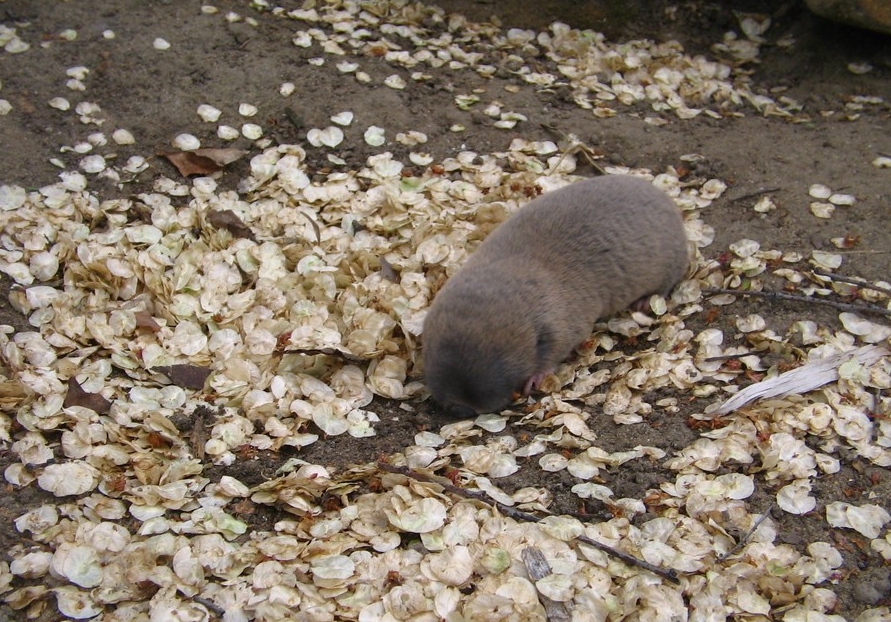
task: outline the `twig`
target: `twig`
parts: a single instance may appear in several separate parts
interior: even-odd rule
[[[740,538],[734,547],[718,557],[716,561],[721,562],[731,555],[737,550],[744,546],[749,539],[768,516],[773,507],[773,503],[772,503],[744,536]]]
[[[741,358],[746,356],[757,355],[757,353],[753,352],[746,352],[744,353],[732,354],[709,357],[702,360],[705,362],[713,362],[731,360]]]
[[[829,272],[819,268],[815,268],[811,271],[818,275],[826,277],[832,280],[856,285],[862,288],[869,289],[891,295],[891,288],[875,285],[864,279],[853,277],[848,277]]]
[[[772,187],[768,188],[763,188],[728,200],[733,203],[741,201],[763,195],[768,193],[780,191],[782,189],[778,187]]]
[[[833,254],[842,255],[869,255],[886,254],[890,251],[883,249],[839,249],[833,250]]]
[[[719,417],[741,409],[752,401],[793,394],[802,395],[839,379],[839,367],[853,360],[864,367],[876,364],[882,357],[891,355],[891,351],[879,345],[867,345],[850,350],[826,356],[807,362],[800,366],[750,385],[738,391],[720,404],[709,405],[705,412],[712,417]]]
[[[195,595],[191,599],[197,603],[202,605],[209,610],[209,612],[221,618],[225,615],[226,612],[224,608],[218,605],[211,600],[210,599]]]
[[[556,171],[566,157],[580,152],[598,175],[606,175],[605,171],[599,164],[594,161],[594,154],[593,150],[581,141],[549,124],[541,123],[541,127],[547,130],[560,135],[566,141],[571,144],[563,153],[560,159],[550,172]]]
[[[349,362],[360,363],[366,363],[368,360],[333,348],[295,348],[293,349],[285,349],[279,350],[284,354],[299,354],[307,356],[313,356],[324,355],[339,358]]]
[[[521,555],[530,579],[533,583],[553,573],[543,553],[536,547],[530,546],[523,549]],[[548,622],[568,622],[572,616],[564,603],[553,600],[543,594],[539,593],[539,600],[545,610]]]
[[[199,460],[203,460],[205,456],[205,447],[208,436],[208,430],[206,418],[206,410],[200,407],[195,410],[196,415],[191,434],[191,447],[193,455]]]
[[[405,467],[394,466],[379,460],[377,464],[381,470],[405,476],[420,481],[436,484],[451,493],[461,497],[474,499],[497,509],[503,514],[516,520],[537,523],[541,521],[539,517],[533,514],[516,509],[493,500],[481,492],[467,490],[433,477],[412,470]],[[585,536],[577,536],[577,540],[615,557],[630,565],[638,566],[656,574],[676,584],[680,583],[675,569],[667,569],[649,563],[643,560]]]
[[[619,559],[629,565],[638,566],[656,574],[676,584],[680,583],[676,570],[668,568],[668,569],[657,566],[646,561],[597,541],[583,535],[580,535],[575,538],[580,542],[588,545]]]
[[[891,316],[891,310],[881,308],[874,305],[865,304],[851,304],[799,295],[789,294],[784,292],[764,291],[745,291],[721,288],[706,288],[702,290],[702,294],[727,294],[744,296],[748,295],[770,299],[778,299],[817,304],[834,307],[841,310],[864,313],[872,313],[887,316]]]

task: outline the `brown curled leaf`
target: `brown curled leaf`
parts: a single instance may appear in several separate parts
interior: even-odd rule
[[[210,369],[188,364],[177,364],[168,366],[158,366],[152,369],[152,371],[157,371],[162,373],[168,377],[174,385],[187,389],[198,390],[203,390],[207,377],[212,373]]]
[[[159,154],[163,157],[169,160],[185,178],[193,175],[207,175],[222,169],[222,167],[209,158],[199,155],[194,152],[172,152]]]
[[[210,224],[217,228],[222,228],[228,230],[233,236],[246,239],[255,240],[254,235],[250,228],[246,226],[236,214],[230,210],[220,210],[218,211],[210,212],[207,219]]]
[[[223,148],[217,149],[210,148],[191,151],[170,152],[159,154],[171,162],[185,178],[192,175],[207,175],[220,170],[228,164],[235,161],[247,153],[247,151],[233,148]]]
[[[161,327],[148,312],[145,311],[135,312],[136,326],[142,328],[147,328],[153,332],[158,333],[161,329]]]
[[[73,376],[68,379],[68,389],[62,407],[81,406],[92,410],[98,414],[107,414],[110,409],[111,403],[98,393],[89,393],[85,391]]]

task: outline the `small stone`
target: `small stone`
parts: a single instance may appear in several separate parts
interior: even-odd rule
[[[891,578],[888,571],[883,569],[877,569],[871,575],[860,577],[854,582],[853,589],[853,596],[856,601],[868,605],[875,605],[887,598],[891,595]]]

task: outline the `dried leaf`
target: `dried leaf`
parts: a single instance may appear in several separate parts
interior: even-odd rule
[[[535,547],[530,546],[522,549],[522,558],[530,579],[536,583],[540,580],[552,575],[552,571],[544,555],[541,550]],[[570,620],[572,616],[564,603],[553,600],[547,596],[540,593],[539,598],[547,613],[547,619],[554,622]]]
[[[853,359],[865,365],[870,365],[889,353],[885,348],[878,346],[865,346],[852,351],[841,353],[818,360],[747,387],[724,402],[715,410],[707,409],[710,414],[717,416],[729,413],[756,399],[793,394],[801,394],[838,379],[838,367],[846,362]]]
[[[152,369],[152,371],[157,371],[162,373],[168,377],[174,385],[187,389],[202,390],[208,377],[211,373],[210,369],[188,364],[178,364],[167,366],[158,366]]]
[[[171,162],[184,177],[195,175],[207,175],[220,170],[223,168],[209,158],[204,156],[199,155],[195,152],[171,152],[159,154]]]
[[[156,333],[161,330],[161,327],[148,312],[143,311],[134,313],[136,320],[136,327],[147,328]]]
[[[247,227],[233,211],[229,210],[212,211],[208,216],[208,220],[214,227],[226,229],[236,237],[255,240],[255,236],[249,227]]]
[[[171,162],[185,178],[191,175],[207,175],[220,170],[228,164],[235,161],[245,155],[248,151],[232,148],[210,148],[191,151],[170,152],[159,154]]]
[[[73,376],[68,379],[68,390],[63,403],[63,407],[78,406],[88,408],[94,411],[98,414],[107,414],[110,409],[111,403],[98,393],[89,393],[83,390],[81,386]]]

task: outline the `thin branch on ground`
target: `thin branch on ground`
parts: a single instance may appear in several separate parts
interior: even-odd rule
[[[222,618],[226,612],[224,608],[218,605],[209,599],[197,595],[192,597],[192,600],[208,609],[210,613],[218,617]]]
[[[766,519],[769,515],[773,507],[773,504],[771,504],[745,535],[739,539],[735,546],[723,554],[718,557],[716,561],[722,562],[739,549],[744,546],[758,528]]]
[[[551,574],[552,571],[543,553],[537,547],[529,546],[522,551],[521,555],[529,577],[533,583]],[[556,601],[539,592],[539,600],[545,610],[548,622],[568,622],[572,617],[570,612],[565,603]]]
[[[831,280],[856,285],[861,288],[869,289],[891,295],[891,288],[876,285],[864,279],[856,277],[851,277],[840,275],[818,268],[814,268],[812,271],[817,275],[829,278]]]
[[[284,354],[299,354],[307,356],[315,356],[324,355],[342,359],[348,362],[357,363],[365,363],[369,360],[332,348],[296,348],[292,349],[284,349],[280,351]]]
[[[574,155],[580,152],[598,175],[605,175],[606,173],[602,166],[594,161],[595,155],[592,149],[582,142],[573,136],[569,135],[550,124],[542,123],[540,127],[559,135],[569,143],[569,147],[564,150],[559,161],[548,173],[552,173],[558,170],[560,165],[567,156]]]
[[[482,492],[467,490],[436,478],[414,471],[406,467],[395,466],[378,460],[377,467],[384,471],[402,475],[423,482],[436,484],[452,494],[465,498],[473,499],[495,508],[502,514],[519,521],[539,523],[541,518],[533,514],[512,508],[490,498]],[[576,540],[613,556],[628,564],[648,570],[676,584],[679,583],[677,572],[672,569],[662,568],[585,536],[577,536]]]
[[[744,194],[740,196],[728,199],[732,203],[734,203],[766,194],[779,191],[782,189],[778,187],[771,187],[767,188],[762,188],[758,190]]]
[[[731,360],[738,359],[744,357],[753,355],[758,356],[758,353],[749,351],[749,352],[716,356],[710,357],[703,359],[704,362],[714,362]]]
[[[807,296],[791,294],[785,292],[765,291],[746,291],[722,288],[703,288],[702,293],[707,295],[714,294],[727,294],[743,296],[753,296],[775,300],[786,300],[811,304],[816,304],[833,307],[840,310],[861,313],[869,313],[887,316],[891,316],[891,310],[864,303],[860,304],[854,304],[816,298]]]

